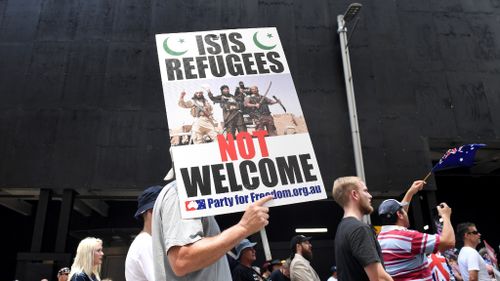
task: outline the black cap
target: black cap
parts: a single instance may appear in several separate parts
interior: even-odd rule
[[[143,191],[143,192],[138,198],[138,208],[134,216],[137,219],[145,212],[150,209],[152,209],[155,203],[156,199],[161,191],[163,187],[161,186],[152,186]]]
[[[270,263],[271,267],[273,265],[282,265],[282,264],[281,260],[275,259],[273,260],[271,260]]]
[[[222,85],[220,88],[221,91],[226,88],[227,89],[228,89],[230,88],[226,85]]]
[[[294,253],[296,252],[296,248],[295,246],[300,243],[308,241],[312,238],[311,237],[307,237],[303,235],[297,235],[293,237],[292,238],[290,244],[291,251]]]
[[[71,273],[70,272],[70,268],[66,267],[61,268],[58,272],[58,275],[67,274]]]

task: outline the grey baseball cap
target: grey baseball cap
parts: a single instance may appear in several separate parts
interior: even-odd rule
[[[392,215],[396,213],[399,209],[409,204],[408,202],[404,202],[402,203],[394,199],[387,199],[382,202],[378,209],[379,216],[380,215]]]

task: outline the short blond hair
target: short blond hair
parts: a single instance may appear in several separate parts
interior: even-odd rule
[[[359,185],[362,181],[359,177],[353,176],[348,176],[344,177],[337,178],[334,182],[332,192],[332,197],[341,207],[345,207],[349,200],[349,193],[353,190],[357,189]]]

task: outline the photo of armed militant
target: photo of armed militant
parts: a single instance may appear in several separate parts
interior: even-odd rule
[[[270,82],[264,95],[260,95],[259,90],[257,86],[250,86],[250,95],[245,98],[244,102],[244,106],[253,120],[255,124],[255,130],[266,130],[269,136],[276,136],[277,132],[276,127],[274,123],[273,117],[269,108],[269,105],[272,105],[278,103],[282,106],[286,113],[286,110],[283,106],[280,101],[275,98],[275,100],[268,98],[267,97],[272,84],[272,82]]]
[[[194,94],[191,100],[185,101],[184,98],[187,92],[182,91],[179,98],[178,105],[183,108],[190,109],[190,113],[194,118],[194,120],[191,129],[191,141],[195,144],[210,142],[216,140],[217,134],[215,125],[216,123],[213,117],[213,110],[212,106],[204,96],[203,90],[197,90]]]
[[[214,103],[219,103],[221,107],[223,112],[224,130],[225,133],[231,133],[234,137],[237,129],[238,133],[246,132],[247,128],[244,122],[242,109],[244,100],[243,94],[238,94],[238,92],[235,92],[235,96],[231,94],[228,86],[223,84],[220,88],[222,94],[214,96],[210,90],[208,90],[208,96]]]

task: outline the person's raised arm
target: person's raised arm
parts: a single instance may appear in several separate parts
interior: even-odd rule
[[[451,214],[452,210],[446,203],[442,203],[437,206],[438,213],[441,217],[443,221],[443,228],[440,236],[440,242],[438,248],[440,252],[453,248],[455,245],[455,236],[452,224],[451,223]]]
[[[392,277],[386,272],[381,263],[377,262],[368,265],[364,267],[364,269],[370,281],[393,281]]]
[[[418,191],[422,190],[426,182],[422,180],[416,180],[418,181],[414,181],[410,188],[407,191],[402,201],[402,203],[408,202],[406,203],[408,203],[404,208],[405,211],[408,212],[409,206],[413,197]]]
[[[184,99],[184,98],[186,94],[186,92],[184,91],[182,91],[179,98],[178,104],[179,106],[184,108],[188,108],[192,107],[192,104],[188,101],[187,103]]]
[[[235,225],[227,229],[216,236],[203,238],[194,243],[183,246],[173,246],[167,251],[168,259],[174,273],[178,276],[183,276],[187,274],[201,269],[214,263],[232,249],[235,245],[248,236],[260,230],[268,224],[269,213],[269,208],[262,205],[274,198],[271,196],[267,196],[248,206],[245,211],[240,221]]]

